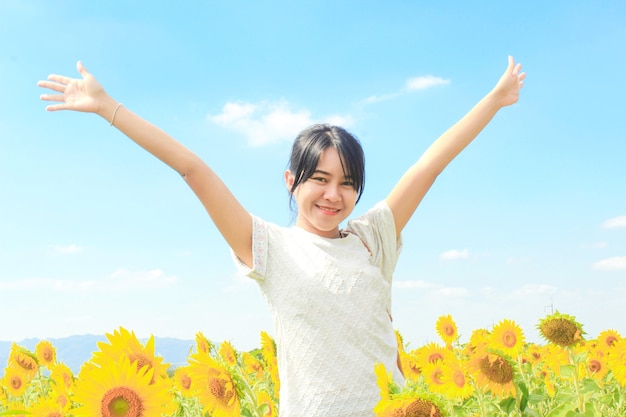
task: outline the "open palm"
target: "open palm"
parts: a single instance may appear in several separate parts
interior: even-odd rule
[[[60,94],[42,94],[41,99],[47,101],[59,102],[59,104],[53,104],[46,107],[47,111],[70,110],[85,112],[98,112],[101,100],[106,94],[103,88],[99,83],[85,68],[81,62],[77,62],[77,69],[83,79],[78,79],[54,74],[49,76],[47,80],[38,82],[38,86],[49,89]]]

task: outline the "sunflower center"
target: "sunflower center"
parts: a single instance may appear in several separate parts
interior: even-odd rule
[[[541,330],[546,339],[560,346],[570,346],[574,344],[579,340],[581,340],[581,332],[575,322],[562,318],[557,318],[546,321],[541,327]]]
[[[54,356],[53,352],[49,349],[45,349],[42,354],[44,361],[48,362],[52,362]]]
[[[11,387],[15,390],[19,390],[21,388],[22,384],[23,383],[21,378],[17,376],[14,376],[10,378],[10,383]]]
[[[454,326],[453,326],[450,324],[446,324],[443,329],[446,336],[447,336],[451,337],[455,335],[455,331]]]
[[[466,387],[465,386],[465,382],[466,384],[464,373],[458,370],[454,372],[453,377],[453,381],[456,386],[460,388]]]
[[[601,371],[602,367],[602,363],[598,360],[596,359],[594,359],[589,362],[588,369],[593,373]]]
[[[131,363],[136,362],[137,364],[137,369],[140,369],[147,365],[151,367],[152,363],[151,361],[141,354],[132,353],[128,355]]]
[[[34,371],[36,368],[36,364],[31,358],[27,356],[22,354],[18,354],[16,357],[16,361],[18,365],[27,371]]]
[[[101,403],[101,415],[104,417],[142,417],[144,409],[143,401],[136,391],[126,387],[114,387],[114,388],[106,392],[103,397]]]
[[[180,378],[180,383],[183,389],[184,388],[186,390],[190,389],[191,385],[191,378],[187,375],[185,375]]]
[[[616,344],[618,340],[617,337],[611,335],[607,337],[605,342],[608,346],[612,347],[611,346],[615,345],[615,342]]]
[[[440,370],[436,370],[432,375],[433,382],[436,384],[441,385],[443,384],[443,382],[441,378],[442,376],[442,371]]]
[[[503,334],[502,341],[504,345],[508,348],[514,348],[517,342],[517,337],[514,332],[508,331]]]
[[[407,406],[405,412],[405,417],[442,417],[441,412],[437,406],[431,402],[421,399],[417,399]]]
[[[66,373],[64,373],[63,376],[63,381],[66,387],[70,387],[72,383],[72,376]]]
[[[490,358],[488,354],[480,361],[480,368],[483,374],[491,381],[500,384],[506,384],[512,381],[514,373],[513,369],[507,361],[501,357],[497,356],[494,358]]]
[[[221,380],[217,378],[213,378],[208,381],[208,388],[212,396],[216,398],[222,399],[224,396],[226,392],[225,388]]]
[[[428,357],[428,361],[432,363],[433,363],[439,360],[443,360],[444,358],[442,354],[438,353],[433,353]]]

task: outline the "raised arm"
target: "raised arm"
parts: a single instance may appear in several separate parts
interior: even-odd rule
[[[387,197],[386,201],[393,213],[396,227],[397,235],[401,232],[437,177],[445,168],[481,131],[490,121],[501,108],[517,102],[519,97],[519,91],[523,84],[525,73],[520,73],[521,64],[515,64],[513,57],[509,57],[508,65],[506,70],[494,88],[484,97],[461,119],[438,138],[424,153],[419,159],[402,177]]]
[[[245,210],[213,170],[196,155],[159,128],[132,112],[109,96],[95,78],[78,61],[77,68],[82,78],[77,79],[59,75],[50,75],[47,80],[38,82],[39,86],[54,91],[54,94],[42,94],[40,99],[59,103],[46,106],[47,111],[71,110],[98,114],[143,148],[179,173],[195,193],[229,245],[240,259],[249,266],[252,262],[252,223],[250,214]]]

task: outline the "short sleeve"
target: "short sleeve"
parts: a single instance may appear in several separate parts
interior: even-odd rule
[[[231,249],[231,252],[234,263],[240,273],[256,280],[263,280],[266,276],[268,252],[268,224],[260,218],[253,215],[252,217],[253,227],[252,241],[253,261],[253,265],[251,269],[239,259]]]
[[[370,252],[372,263],[380,267],[385,278],[390,282],[398,260],[402,245],[401,236],[396,237],[396,233],[395,224],[392,211],[385,201],[381,201],[363,215],[353,220],[349,221],[346,230],[359,236]]]

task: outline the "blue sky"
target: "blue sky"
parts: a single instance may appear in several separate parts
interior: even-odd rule
[[[535,324],[553,309],[576,317],[591,338],[608,328],[626,335],[626,81],[626,2],[555,1],[518,4],[501,2],[325,1],[286,2],[196,1],[169,3],[0,0],[0,74],[4,91],[0,114],[0,340],[19,341],[26,337],[53,338],[79,334],[102,334],[123,326],[139,334],[192,339],[199,330],[214,341],[229,340],[242,350],[257,347],[261,330],[273,331],[269,311],[255,284],[236,274],[228,248],[194,196],[177,175],[94,115],[46,112],[36,82],[51,73],[76,76],[75,63],[79,58],[117,100],[171,133],[213,167],[250,212],[288,226],[292,216],[282,180],[291,141],[298,129],[317,121],[341,123],[361,139],[366,153],[367,175],[365,193],[353,214],[357,215],[380,200],[433,140],[472,107],[498,80],[511,53],[528,74],[519,104],[502,110],[472,145],[443,172],[403,233],[404,246],[393,284],[393,320],[411,347],[438,340],[434,327],[438,316],[451,313],[465,342],[475,328],[489,328],[504,318],[518,322],[529,341],[540,341]]]

